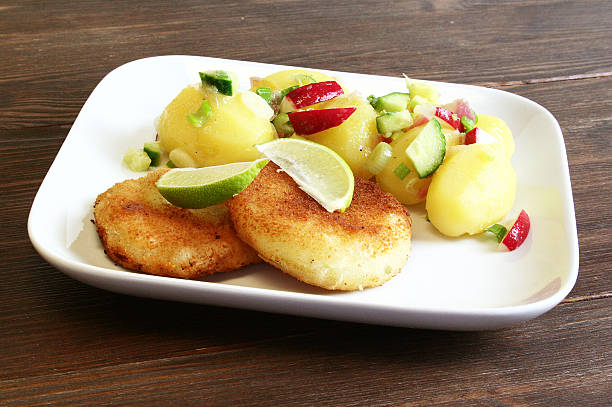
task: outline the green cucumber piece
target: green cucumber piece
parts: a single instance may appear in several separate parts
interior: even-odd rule
[[[159,163],[161,156],[161,146],[159,141],[154,141],[150,142],[145,142],[143,150],[148,155],[151,160],[150,166],[155,166],[159,165]]]
[[[238,90],[239,86],[239,81],[237,75],[234,73],[221,70],[210,70],[212,71],[199,72],[200,77],[203,84],[214,86],[221,94],[232,96]]]
[[[255,93],[261,97],[269,104],[271,100],[271,88],[269,87],[260,87],[256,89]]]
[[[129,148],[125,155],[124,154],[123,160],[130,170],[137,172],[147,171],[151,163],[151,159],[150,158],[145,151],[141,149]]]
[[[375,109],[379,111],[394,112],[398,112],[402,111],[406,109],[410,100],[410,93],[393,92],[386,95],[382,96],[370,101]]]
[[[425,178],[434,172],[440,165],[444,158],[446,150],[446,140],[441,128],[440,123],[436,120],[432,119],[423,127],[419,133],[406,149],[405,151],[408,158],[412,163],[420,179]]]
[[[404,111],[384,113],[376,118],[377,129],[380,134],[392,133],[408,127],[412,125],[413,119],[411,113],[407,110],[402,110]]]

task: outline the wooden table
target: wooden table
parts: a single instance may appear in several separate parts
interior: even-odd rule
[[[443,1],[419,2],[309,1],[250,2],[186,1],[168,2],[38,1],[0,1],[0,167],[3,180],[0,184],[1,265],[0,270],[0,405],[277,405],[528,406],[608,406],[612,395],[612,238],[611,183],[612,159],[612,3],[608,0],[576,1],[517,1],[506,3]],[[573,189],[580,246],[580,276],[571,294],[549,313],[518,326],[491,332],[442,332],[371,326],[128,297],[96,289],[74,281],[43,261],[29,243],[25,222],[36,191],[88,95],[107,72],[132,59],[165,54],[188,54],[393,76],[406,72],[413,77],[494,87],[527,97],[548,108],[559,121],[565,137]]]

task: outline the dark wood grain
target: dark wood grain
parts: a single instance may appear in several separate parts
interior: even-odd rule
[[[398,1],[383,7],[368,7],[364,13],[354,1],[289,1],[277,2],[152,2],[147,4],[129,2],[99,7],[99,1],[43,2],[25,1],[5,6],[1,12],[7,34],[1,34],[0,51],[0,114],[7,119],[0,122],[0,128],[8,128],[71,123],[88,95],[105,74],[121,64],[142,57],[170,54],[188,54],[394,76],[404,72],[414,77],[460,83],[500,82],[584,74],[603,74],[612,72],[612,52],[608,17],[612,9],[612,3],[606,0],[580,1],[520,1],[496,3],[461,1],[419,2]]]
[[[606,405],[610,392],[609,374],[612,367],[608,333],[612,317],[612,298],[558,306],[549,316],[512,329],[480,333],[460,333],[412,330],[366,326],[286,317],[254,315],[248,313],[149,301],[140,308],[158,312],[157,328],[150,325],[137,326],[137,310],[127,310],[128,317],[136,320],[123,336],[126,341],[131,333],[139,332],[143,337],[168,342],[191,342],[194,348],[187,352],[165,352],[159,349],[154,358],[139,360],[135,357],[111,357],[112,348],[106,350],[114,362],[109,366],[79,366],[69,371],[61,371],[0,382],[9,405],[55,403],[91,403],[97,400],[133,405],[167,404],[177,400],[190,405],[304,405],[316,400],[317,405],[402,405],[419,406],[482,405],[537,406],[566,405]],[[211,346],[205,338],[215,337],[220,343],[235,335],[250,337],[250,341]],[[209,313],[216,315],[209,326],[196,321],[206,321]],[[525,345],[538,341],[537,349]],[[144,400],[143,391],[154,390]],[[243,326],[235,321],[252,321]],[[171,328],[176,328],[176,335],[171,335]],[[142,352],[143,344],[134,353]]]
[[[512,406],[602,406],[610,403],[612,365],[612,237],[607,231],[612,221],[612,131],[612,3],[604,0],[483,2],[473,1],[395,1],[388,4],[353,1],[150,2],[26,1],[0,3],[0,211],[0,405],[175,405]],[[135,298],[102,291],[74,281],[42,261],[28,241],[26,221],[34,195],[87,96],[106,73],[132,59],[163,54],[190,54],[385,75],[407,73],[413,77],[497,87],[539,102],[558,119],[564,135],[571,175],[580,245],[580,273],[577,284],[565,301],[539,318],[508,329],[476,333],[441,332],[380,327]]]

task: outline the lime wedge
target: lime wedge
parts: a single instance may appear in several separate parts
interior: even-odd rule
[[[354,187],[354,176],[348,164],[334,151],[320,144],[303,139],[291,138],[283,138],[254,146],[294,179],[301,189],[311,196],[329,212],[338,211],[343,212],[351,203]]]
[[[193,209],[208,207],[226,201],[246,188],[253,180],[264,166],[268,163],[269,159],[260,159],[253,162],[244,162],[199,168],[177,168],[169,171],[156,182],[156,186],[163,197],[176,206]]]

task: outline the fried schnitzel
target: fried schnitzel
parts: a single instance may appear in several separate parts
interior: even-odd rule
[[[411,245],[411,219],[405,207],[391,195],[382,191],[373,183],[356,177],[353,201],[344,213],[328,212],[298,187],[294,180],[273,163],[269,163],[246,189],[226,203],[238,235],[258,252],[265,261],[298,279],[309,284],[332,290],[354,290],[381,285],[401,271],[409,256]]]
[[[94,214],[97,230],[107,255],[118,264],[126,268],[150,274],[190,279],[213,273],[234,270],[261,261],[255,251],[237,237],[225,205],[216,205],[208,208],[194,210],[177,207],[166,201],[157,190],[155,183],[168,169],[161,169],[135,180],[128,180],[117,184],[98,196],[94,206]]]

